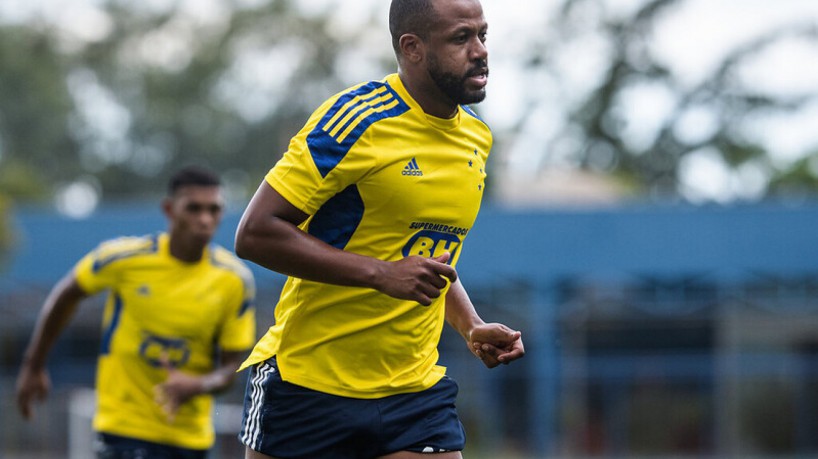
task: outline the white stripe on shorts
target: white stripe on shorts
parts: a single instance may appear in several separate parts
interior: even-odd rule
[[[251,403],[247,410],[247,415],[243,429],[241,440],[244,444],[255,450],[261,447],[261,431],[259,427],[260,420],[260,412],[265,400],[264,383],[268,377],[275,372],[275,368],[266,361],[258,365],[256,373],[251,381],[250,395]]]

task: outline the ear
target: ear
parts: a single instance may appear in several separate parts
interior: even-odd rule
[[[422,39],[417,35],[409,33],[401,36],[399,40],[399,45],[401,54],[406,61],[410,63],[416,64],[423,61],[425,57],[425,45]]]
[[[169,197],[164,197],[161,203],[161,207],[163,212],[166,217],[170,219],[172,217],[173,213],[173,200]]]

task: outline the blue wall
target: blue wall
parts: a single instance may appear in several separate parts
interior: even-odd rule
[[[648,274],[660,276],[707,272],[720,279],[727,279],[753,272],[773,272],[785,275],[818,271],[818,205],[795,207],[765,206],[730,207],[630,207],[590,211],[513,212],[494,208],[484,208],[467,240],[458,268],[467,286],[474,283],[487,284],[513,279],[537,283],[564,276],[617,277]],[[5,289],[21,284],[51,284],[61,276],[84,254],[104,239],[121,235],[139,235],[164,230],[166,222],[158,206],[132,206],[106,207],[85,220],[72,220],[44,210],[22,209],[14,215],[18,243],[3,273],[0,288]],[[217,236],[217,242],[230,248],[240,215],[234,212],[227,215]],[[254,266],[258,281],[274,278],[280,282],[278,275]]]
[[[518,213],[489,209],[480,214],[475,230],[469,235],[459,269],[465,277],[487,283],[497,278],[522,276],[535,281],[566,275],[615,276],[631,273],[649,273],[657,275],[672,275],[705,271],[719,277],[729,277],[749,271],[773,271],[783,273],[798,273],[818,270],[818,206],[793,208],[765,206],[749,207],[653,207],[625,208],[597,211]]]

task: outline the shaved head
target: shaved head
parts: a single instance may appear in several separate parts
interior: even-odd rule
[[[389,15],[389,26],[393,48],[398,56],[400,55],[400,36],[407,34],[415,34],[424,40],[428,39],[430,31],[438,17],[433,4],[433,0],[392,0]]]

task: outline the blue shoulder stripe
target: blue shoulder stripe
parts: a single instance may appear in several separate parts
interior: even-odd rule
[[[484,120],[472,110],[469,106],[465,105],[461,105],[462,109],[473,117],[480,121],[488,127],[488,126]]]
[[[155,234],[146,239],[147,245],[142,246],[135,248],[124,250],[101,257],[95,259],[91,270],[96,273],[105,266],[115,261],[142,254],[156,253],[158,250],[158,235]]]
[[[324,115],[316,127],[307,137],[307,144],[315,164],[323,178],[340,162],[369,126],[380,120],[401,115],[410,109],[408,105],[386,82],[372,81],[346,93],[339,97],[331,108]]]

